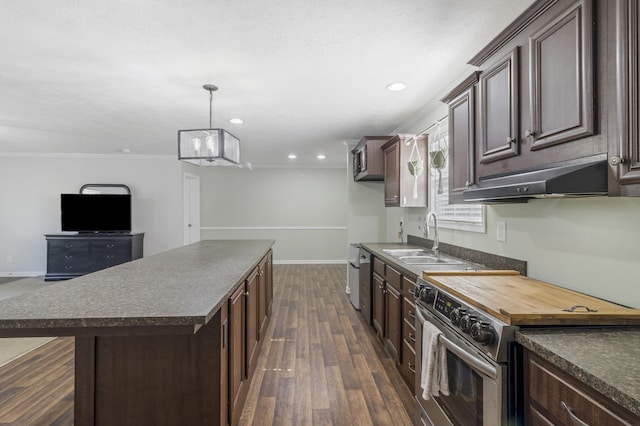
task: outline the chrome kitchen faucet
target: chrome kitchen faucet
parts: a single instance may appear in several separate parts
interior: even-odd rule
[[[432,250],[435,256],[439,256],[439,241],[438,230],[437,217],[435,213],[429,212],[426,217],[424,227],[425,225],[425,235],[428,239],[429,233],[428,225],[429,223],[429,219],[433,216],[434,230],[434,234]]]

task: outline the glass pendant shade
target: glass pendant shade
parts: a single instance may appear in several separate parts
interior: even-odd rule
[[[198,166],[211,166],[236,165],[240,163],[239,146],[239,139],[223,129],[212,129],[184,130],[178,131],[178,142],[179,160],[185,161]]]
[[[239,144],[239,139],[225,130],[218,128],[213,128],[213,92],[218,90],[217,86],[209,84],[205,84],[202,88],[209,92],[209,129],[178,130],[178,156],[180,160],[199,166],[213,166],[238,165],[240,161]]]

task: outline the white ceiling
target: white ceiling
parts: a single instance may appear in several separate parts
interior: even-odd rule
[[[130,148],[132,154],[177,155],[177,130],[209,127],[209,97],[202,85],[210,82],[221,89],[214,94],[214,127],[223,127],[241,140],[241,161],[259,165],[293,164],[318,165],[317,154],[328,155],[322,164],[334,166],[345,163],[344,140],[358,139],[364,135],[390,134],[472,69],[465,63],[534,1],[531,0],[111,0],[2,0],[0,7],[0,153],[67,153],[116,154]],[[384,86],[395,81],[407,82],[408,88],[404,92],[390,93]],[[237,126],[227,121],[237,116],[246,122]],[[299,155],[295,163],[285,157],[292,152]]]

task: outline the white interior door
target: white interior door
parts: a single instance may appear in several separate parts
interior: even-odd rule
[[[183,228],[184,234],[184,245],[191,244],[200,241],[200,180],[199,176],[186,173],[184,175],[184,186],[183,190],[184,198]]]

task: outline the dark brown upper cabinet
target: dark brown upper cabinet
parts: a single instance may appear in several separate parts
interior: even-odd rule
[[[380,181],[384,180],[384,164],[383,153],[381,147],[392,137],[388,136],[364,136],[352,150],[353,158],[353,171],[354,181]]]
[[[618,192],[622,195],[631,195],[640,196],[640,57],[639,53],[640,45],[640,8],[637,0],[617,0],[616,5],[616,48],[617,66],[616,73],[617,83],[615,88],[617,117],[616,124],[617,137],[610,147],[609,154],[609,162],[617,179],[618,188],[610,186],[610,192]]]
[[[394,136],[382,146],[384,158],[384,185],[385,207],[427,207],[427,182],[428,178],[427,135],[416,136],[405,134],[399,134]]]
[[[536,2],[472,59],[468,64],[478,66],[481,72],[478,84],[478,119],[476,123],[477,144],[476,181],[517,172],[544,168],[553,163],[564,162],[597,155],[604,155],[607,151],[607,136],[596,131],[606,125],[606,116],[599,123],[596,111],[606,110],[604,96],[601,100],[597,96],[596,69],[608,60],[604,54],[597,61],[594,52],[606,42],[606,5],[599,2],[597,7],[605,11],[601,33],[597,31],[593,0],[541,0]],[[601,81],[605,81],[606,75],[600,75]]]
[[[476,145],[475,138],[475,93],[478,80],[479,72],[474,72],[441,100],[448,105],[449,151],[449,202],[453,204],[463,202],[462,192],[470,186],[475,180],[475,149]]]
[[[479,122],[480,126],[479,141],[481,152],[480,163],[486,163],[518,155],[519,151],[519,55],[519,47],[516,47],[503,59],[487,70],[482,73],[479,79]]]
[[[565,10],[529,37],[529,71],[531,123],[529,128],[525,130],[525,136],[532,138],[531,150],[535,150],[592,135],[594,131],[594,31],[593,0],[582,0],[574,2]]]

